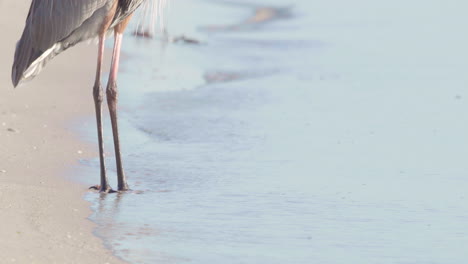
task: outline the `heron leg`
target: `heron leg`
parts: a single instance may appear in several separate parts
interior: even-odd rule
[[[116,82],[119,64],[120,55],[120,51],[122,40],[123,35],[119,32],[115,32],[115,40],[112,61],[110,73],[106,92],[108,105],[110,114],[113,134],[115,153],[118,181],[118,191],[124,191],[129,190],[122,164],[119,136],[118,125],[117,109],[118,91]]]
[[[90,187],[98,190],[101,192],[113,192],[109,185],[106,173],[105,160],[104,148],[103,139],[102,114],[102,107],[101,109],[103,98],[103,90],[101,86],[101,79],[103,56],[104,51],[105,35],[101,35],[99,39],[98,59],[97,64],[96,76],[95,83],[93,89],[93,96],[95,105],[97,126],[98,138],[99,149],[100,167],[100,186]]]

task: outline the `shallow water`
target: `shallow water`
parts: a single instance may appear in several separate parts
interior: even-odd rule
[[[126,170],[133,193],[104,195],[88,194],[96,213],[90,218],[98,224],[96,232],[118,256],[132,263],[461,263],[467,262],[468,232],[468,162],[467,124],[468,62],[465,10],[468,4],[460,1],[410,1],[331,1],[289,0],[223,1],[177,0],[172,3],[168,29],[172,36],[184,35],[199,40],[200,45],[178,43],[165,45],[158,41],[126,37],[124,48],[124,61],[120,74],[122,143]],[[98,160],[82,161],[88,172],[87,181],[91,184],[98,180]],[[95,141],[94,120],[88,120],[83,132],[90,140]],[[110,132],[106,149],[112,149]]]

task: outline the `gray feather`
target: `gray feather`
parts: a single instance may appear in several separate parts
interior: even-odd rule
[[[37,75],[48,61],[61,52],[74,45],[82,41],[88,40],[97,36],[104,17],[108,14],[114,0],[33,0],[30,9],[26,22],[25,28],[21,37],[17,44],[15,54],[12,70],[12,81],[15,88],[21,80],[32,78]]]

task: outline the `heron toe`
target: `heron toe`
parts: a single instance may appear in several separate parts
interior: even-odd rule
[[[134,191],[127,186],[129,185],[125,185],[122,187],[118,187],[118,192],[129,192]]]
[[[100,192],[98,193],[113,193],[117,192],[110,187],[111,186],[102,187],[99,185],[95,185],[88,188],[91,190],[95,190]]]

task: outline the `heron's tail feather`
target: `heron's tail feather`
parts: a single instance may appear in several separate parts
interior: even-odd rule
[[[12,68],[12,82],[15,88],[19,83],[24,81],[29,80],[33,78],[40,73],[48,61],[65,49],[60,42],[56,43],[51,47],[44,51],[38,50],[32,47],[30,38],[28,33],[25,29],[21,38],[17,44],[14,58],[14,62]]]

